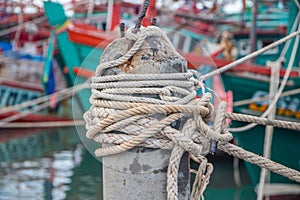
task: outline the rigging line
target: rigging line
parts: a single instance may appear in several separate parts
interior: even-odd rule
[[[295,121],[295,122],[288,121],[284,120],[270,119],[257,116],[250,115],[238,113],[228,112],[226,112],[225,115],[227,119],[231,119],[231,120],[243,122],[254,123],[265,126],[272,126],[278,128],[283,128],[293,130],[300,131],[300,123]]]
[[[50,101],[47,101],[42,104],[35,107],[31,110],[27,110],[13,115],[5,118],[1,120],[0,121],[0,125],[3,126],[5,126],[4,125],[21,118],[30,114],[35,113],[50,106]],[[73,93],[68,93],[68,94],[57,99],[57,103],[58,102],[64,99],[68,98],[68,97],[73,95]]]
[[[283,50],[282,50],[279,58],[277,59],[279,59],[285,56],[292,40],[288,40],[290,41],[287,41],[287,43],[285,43]],[[294,32],[296,30],[297,26],[298,24],[299,26],[300,11],[299,11],[296,17],[296,19],[293,24],[292,28],[290,32]]]
[[[6,35],[17,30],[18,30],[18,29],[20,25],[22,29],[23,28],[25,23],[23,23],[18,25],[17,25],[6,29],[2,31],[0,31],[0,36]],[[40,17],[39,18],[28,21],[26,23],[31,22],[37,24],[42,23],[42,22],[47,20],[48,19],[44,16]]]
[[[234,102],[233,101],[233,106],[240,106],[248,104],[255,102],[257,102],[264,101],[270,99],[270,96],[268,95],[264,95],[266,96],[256,97],[251,99],[247,99]],[[298,89],[295,89],[283,92],[280,97],[291,96],[289,95],[299,94],[300,92],[300,88],[296,88]]]
[[[48,107],[50,104],[50,102],[46,102],[42,104],[36,107],[35,107],[31,110],[27,110],[23,112],[18,113],[11,116],[5,118],[0,121],[0,126],[4,126],[4,125],[21,118],[33,113],[35,113],[43,109]]]
[[[86,124],[84,120],[71,120],[69,121],[54,121],[36,122],[14,122],[3,125],[1,128],[33,128],[48,127],[46,128],[53,127],[58,127],[75,126],[83,126]]]
[[[299,0],[294,0],[294,2],[300,11],[300,5],[298,1]]]
[[[42,103],[49,100],[52,97],[56,95],[60,95],[63,96],[68,94],[72,91],[73,94],[75,94],[79,91],[83,89],[89,88],[88,82],[83,82],[85,83],[68,88],[63,89],[56,92],[52,94],[44,96],[41,97],[33,100],[24,102],[19,104],[13,105],[8,107],[0,108],[0,114],[5,113],[11,111],[19,110],[19,109]]]
[[[291,72],[296,55],[298,49],[299,43],[299,35],[297,35],[292,51],[291,55],[286,72],[281,83],[280,87],[277,92],[272,101],[267,109],[267,110],[260,116],[264,118],[265,117],[269,114],[277,103],[278,100],[281,95],[286,84],[288,80],[290,72]],[[230,128],[229,130],[232,132],[240,132],[248,130],[256,126],[257,125],[252,123],[242,127],[236,128]],[[298,26],[298,31],[300,34],[300,26]]]
[[[89,0],[88,8],[87,15],[86,19],[85,20],[86,23],[89,23],[89,21],[93,14],[95,3],[94,5],[94,0]]]
[[[208,73],[202,76],[202,79],[205,80],[211,77],[222,73],[244,62],[261,54],[283,43],[290,39],[295,37],[299,35],[300,34],[300,30],[294,32],[283,38],[267,46],[252,53],[240,59],[233,62],[218,69]]]
[[[20,38],[23,26],[24,20],[23,14],[24,14],[23,6],[21,6],[21,11],[19,15],[18,13],[18,25],[14,38],[12,42],[13,44],[13,48],[14,50],[18,50],[19,46],[19,43],[18,45]]]
[[[45,108],[49,107],[50,103],[51,102],[47,101],[42,104],[35,107],[31,110],[27,110],[8,117],[1,120],[0,121],[0,125],[2,126],[6,124],[21,118],[30,114],[35,113]],[[58,102],[71,96],[75,94],[74,92],[70,93],[65,93],[67,94],[57,99],[57,103]],[[78,93],[80,90],[81,89],[78,89]]]

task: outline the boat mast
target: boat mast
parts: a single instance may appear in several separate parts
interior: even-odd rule
[[[250,53],[254,52],[255,50],[256,52],[256,47],[257,39],[256,35],[257,23],[256,25],[257,18],[258,2],[258,0],[253,0],[252,15],[251,25],[250,36]]]
[[[121,1],[119,0],[108,0],[107,21],[106,19],[106,32],[108,33],[112,31],[119,25],[121,17]]]
[[[94,8],[95,3],[94,0],[90,0],[88,6],[87,16],[85,22],[85,23],[89,24],[90,20],[90,18],[91,18],[93,14]]]

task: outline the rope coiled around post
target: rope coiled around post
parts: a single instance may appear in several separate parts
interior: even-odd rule
[[[227,142],[232,139],[231,134],[227,134],[221,135],[208,126],[206,122],[210,121],[214,110],[210,102],[212,96],[208,93],[205,93],[202,98],[195,99],[196,95],[195,89],[196,85],[191,73],[178,73],[173,79],[171,74],[169,74],[168,82],[162,81],[158,78],[154,81],[151,76],[143,77],[144,75],[135,74],[135,80],[125,87],[127,81],[126,76],[130,79],[132,75],[123,75],[118,81],[118,85],[123,87],[111,87],[114,89],[107,89],[101,84],[107,84],[105,76],[92,79],[93,94],[90,100],[92,105],[89,111],[85,113],[84,117],[87,123],[87,137],[101,143],[109,143],[115,145],[105,148],[100,148],[95,151],[95,156],[106,156],[126,151],[136,146],[140,146],[156,148],[160,148],[172,150],[170,160],[170,164],[168,170],[168,185],[167,187],[169,199],[177,199],[178,194],[177,183],[177,179],[180,159],[185,151],[189,152],[194,160],[201,163],[197,173],[195,185],[192,194],[196,196],[195,199],[199,199],[208,183],[209,177],[213,167],[209,164],[204,156],[208,152],[210,139],[218,140],[223,142]],[[176,130],[170,125],[183,117],[187,119],[183,126],[182,130]],[[161,99],[131,96],[136,93],[145,95],[154,94]],[[144,78],[151,82],[156,83],[150,88],[143,88]],[[161,114],[166,117],[160,120],[152,117],[157,114]],[[171,95],[175,92],[180,93],[182,98]],[[161,77],[158,73],[156,77]],[[189,88],[185,87],[187,85],[191,86]],[[111,80],[110,83],[116,83]],[[105,96],[104,93],[109,95]]]

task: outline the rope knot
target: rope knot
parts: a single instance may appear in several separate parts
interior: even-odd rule
[[[232,134],[228,132],[227,128],[225,115],[226,111],[226,103],[223,101],[221,101],[216,112],[213,128],[207,127],[204,134],[205,134],[205,136],[214,141],[216,141],[222,143],[226,143],[233,139],[233,138]],[[203,121],[202,123],[200,119],[199,124],[202,128],[203,126]]]
[[[226,122],[226,116],[225,118],[226,110],[226,103],[223,101],[222,100],[219,104],[218,109],[216,113],[216,116],[214,122],[214,130],[217,135],[217,136],[216,140],[222,143],[226,143],[233,139],[233,138],[232,134],[228,132]]]

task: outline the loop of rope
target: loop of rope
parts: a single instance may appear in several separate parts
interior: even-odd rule
[[[106,69],[114,67],[122,64],[126,62],[140,49],[146,38],[154,36],[160,38],[164,41],[169,44],[169,48],[178,54],[179,57],[180,57],[179,53],[177,53],[175,49],[168,38],[167,37],[158,27],[152,26],[148,26],[147,28],[141,27],[139,34],[134,33],[132,28],[127,31],[126,34],[126,38],[129,40],[135,40],[135,43],[127,53],[118,59],[103,63],[102,63],[97,67],[95,75],[98,76],[102,75],[103,70]],[[107,48],[111,47],[110,46],[109,44]]]

